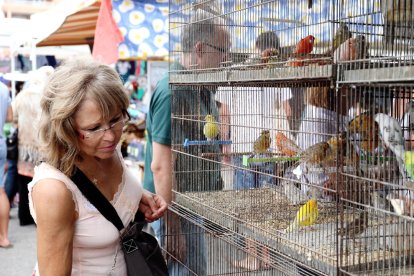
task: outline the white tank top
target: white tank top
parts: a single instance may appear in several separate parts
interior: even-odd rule
[[[116,227],[102,216],[98,210],[86,199],[74,183],[65,175],[60,171],[45,163],[36,167],[34,177],[28,186],[29,192],[29,204],[31,214],[36,222],[36,216],[31,195],[34,185],[44,179],[56,179],[64,183],[68,189],[72,194],[78,216],[75,226],[73,245],[72,275],[117,275],[122,276],[127,275],[123,253],[119,241],[119,233]],[[123,174],[122,181],[111,203],[116,210],[124,225],[128,225],[131,221],[138,208],[140,200],[142,196],[142,189],[141,184],[132,171],[126,167],[121,155],[120,158],[123,169]]]

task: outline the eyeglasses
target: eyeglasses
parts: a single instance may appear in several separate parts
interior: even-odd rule
[[[220,52],[221,53],[225,54],[229,52],[229,50],[227,48],[221,47],[216,46],[205,42],[203,43],[210,47]]]
[[[85,133],[80,135],[81,140],[82,139],[98,139],[102,138],[104,134],[107,130],[120,131],[122,130],[126,123],[130,120],[130,116],[128,112],[126,112],[127,117],[124,116],[126,115],[122,115],[120,119],[113,123],[108,127],[106,128],[102,128],[94,130],[81,130]]]

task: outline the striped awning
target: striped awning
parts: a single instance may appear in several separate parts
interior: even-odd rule
[[[55,28],[35,45],[40,46],[78,45],[85,44],[93,45],[95,31],[100,5],[100,0],[84,0],[82,1],[62,1],[63,5],[59,5],[41,14],[35,15],[44,20],[47,20],[49,16],[52,22],[54,19]]]

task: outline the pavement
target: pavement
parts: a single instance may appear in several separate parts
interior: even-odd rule
[[[35,225],[21,226],[20,227],[17,213],[18,209],[13,207],[11,210],[11,216],[9,226],[9,238],[14,247],[6,249],[0,247],[0,276],[31,276],[36,262],[36,229]]]

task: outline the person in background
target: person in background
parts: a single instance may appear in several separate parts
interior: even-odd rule
[[[202,190],[213,190],[222,189],[223,185],[220,175],[220,164],[214,164],[214,167],[210,167],[212,162],[200,161],[195,165],[194,172],[202,175],[201,171],[206,171],[202,177],[205,181],[194,184],[192,173],[180,173],[190,161],[187,157],[173,155],[171,147],[172,143],[182,143],[185,137],[198,140],[205,139],[202,126],[197,122],[178,122],[174,127],[175,135],[172,135],[171,120],[172,91],[169,86],[169,79],[167,75],[159,81],[151,98],[147,120],[147,132],[148,136],[145,159],[144,187],[150,191],[155,192],[165,198],[169,204],[172,200],[173,180],[176,184],[179,191]],[[179,70],[217,68],[227,60],[230,47],[230,38],[228,32],[221,26],[212,20],[198,18],[201,23],[188,25],[183,31],[181,40],[183,53],[179,61],[173,64],[170,70]],[[171,211],[165,219],[168,243],[165,245],[170,254],[180,259],[199,275],[205,275],[203,237],[199,235],[184,235],[180,233],[189,233],[197,231],[187,222],[180,222]],[[190,87],[181,87],[174,95],[175,100],[180,102],[180,107],[176,106],[175,114],[179,116],[197,113],[202,121],[208,113],[218,119],[219,113],[214,97],[214,91],[206,89],[195,91]],[[152,225],[157,238],[162,240],[164,233],[164,221]],[[183,268],[170,268],[171,275],[186,275]],[[220,147],[217,145],[202,148],[207,152],[220,152]],[[172,166],[175,166],[177,178],[172,178]],[[192,150],[190,149],[189,154],[196,154]],[[172,136],[176,137],[176,141],[172,141]]]
[[[10,206],[13,207],[13,202],[18,191],[17,176],[17,158],[15,159],[10,159],[8,156],[7,161],[7,169],[4,186],[6,193],[10,203]],[[6,137],[7,136],[9,136],[13,134],[17,129],[13,122],[9,122],[11,123],[6,123],[3,130],[7,129]],[[11,88],[11,81],[6,80],[2,77],[0,77],[0,81],[7,85],[7,86],[9,92],[9,96],[12,97]],[[17,90],[16,90],[17,93],[21,91]]]
[[[5,165],[7,157],[7,150],[5,137],[1,134],[4,132],[2,131],[0,133],[0,248],[7,248],[11,246],[11,243],[8,238],[9,213],[10,209],[10,204],[7,196],[5,192],[4,185],[5,181],[4,176]],[[7,86],[0,82],[0,129],[3,130],[3,129],[5,122],[12,122],[13,116],[11,105],[11,101],[9,96],[9,92]]]
[[[345,123],[349,121],[346,115],[348,109],[344,107],[339,108],[339,111],[335,100],[335,91],[327,86],[317,86],[313,87],[309,87],[305,89],[305,108],[303,112],[301,124],[299,128],[299,132],[296,138],[296,144],[303,150],[304,150],[320,142],[325,142],[334,135],[345,130]],[[311,173],[301,175],[301,183],[309,183],[319,186],[323,186],[330,180],[329,175],[322,172],[309,172]],[[327,197],[322,193],[322,189],[316,188],[309,190],[311,186],[305,184],[301,184],[301,188],[303,193],[318,197]],[[338,117],[339,119],[340,125],[338,125]]]
[[[40,102],[45,83],[50,75],[54,71],[53,67],[48,66],[44,66],[30,73],[28,82],[25,87],[15,98],[13,102],[14,122],[18,129],[18,154],[17,167],[18,177],[17,177],[19,197],[18,213],[19,221],[21,226],[29,225],[34,223],[29,211],[27,184],[32,180],[35,165],[41,160],[39,149],[39,124],[41,113]]]
[[[74,60],[58,67],[46,85],[40,105],[42,112],[39,130],[41,149],[44,162],[36,167],[33,179],[29,186],[29,203],[31,213],[37,225],[38,271],[42,276],[55,275],[127,275],[126,268],[118,230],[89,202],[70,178],[76,170],[82,171],[114,207],[125,226],[132,221],[138,209],[144,213],[146,219],[149,223],[162,216],[167,207],[166,203],[160,196],[144,191],[134,173],[126,167],[121,154],[119,142],[123,128],[130,118],[127,109],[129,102],[118,74],[109,66],[87,60]]]

